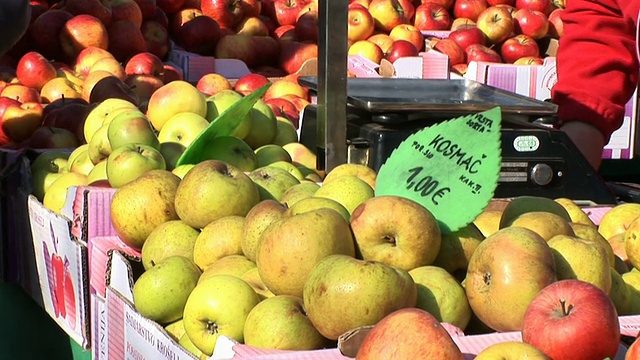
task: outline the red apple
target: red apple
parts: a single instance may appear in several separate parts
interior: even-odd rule
[[[100,48],[91,46],[80,51],[74,62],[73,66],[73,70],[77,73],[84,76],[88,75],[91,68],[98,60],[105,58],[113,58],[113,55],[105,49]]]
[[[451,25],[451,31],[476,27],[476,23],[470,19],[466,18],[454,18]]]
[[[157,4],[156,5],[156,0],[133,0],[137,3],[141,13],[142,17],[143,20],[148,19],[152,17],[156,14]]]
[[[393,63],[399,58],[404,57],[414,57],[419,55],[419,51],[414,44],[408,41],[399,39],[394,41],[393,42],[389,50],[384,54],[384,58]]]
[[[79,98],[61,98],[50,103],[43,107],[43,122],[46,117],[48,117],[49,113],[53,111],[69,105],[75,104],[84,105],[89,105],[87,101],[83,99]],[[49,125],[52,123],[48,123]]]
[[[164,85],[161,75],[135,74],[127,76],[123,82],[127,85],[140,101],[141,104],[149,100],[152,94],[158,89]]]
[[[508,63],[513,63],[517,60],[524,57],[540,57],[540,51],[537,42],[530,36],[522,34],[519,34],[504,41],[501,46],[500,53],[503,60]]]
[[[276,20],[280,26],[285,25],[295,25],[299,13],[303,10],[305,6],[305,2],[302,0],[273,0],[274,11]]]
[[[169,34],[166,27],[154,20],[144,20],[140,30],[141,31],[145,41],[147,51],[155,55],[161,59],[164,59],[169,52],[170,42]]]
[[[465,63],[466,54],[464,50],[454,40],[446,38],[447,39],[442,39],[436,42],[434,49],[448,56],[450,60],[450,64],[451,66],[463,63]]]
[[[80,15],[88,15],[99,19],[101,23],[107,26],[110,24],[112,15],[111,8],[101,0],[67,0],[59,3],[62,5],[56,9],[67,11],[75,16]]]
[[[440,5],[433,3],[424,3],[417,7],[415,11],[415,15],[414,26],[418,29],[423,31],[426,30],[448,30],[450,27],[452,19],[447,9]],[[468,1],[466,0],[457,0],[460,1]]]
[[[165,85],[173,81],[184,80],[184,77],[182,71],[178,68],[170,64],[164,64],[164,73],[162,79]]]
[[[404,308],[391,313],[378,322],[365,337],[357,352],[357,359],[365,360],[382,359],[440,359],[463,360],[464,356],[448,332],[433,315],[426,311],[416,308]]]
[[[258,17],[265,25],[267,27],[269,35],[273,35],[275,30],[279,27],[279,24],[275,21],[277,20],[268,17],[264,15],[260,14]]]
[[[477,26],[486,36],[490,43],[495,44],[501,43],[510,36],[514,28],[514,20],[508,9],[504,7],[495,6],[491,6],[481,13],[477,20]]]
[[[564,28],[562,20],[561,15],[564,10],[565,9],[559,8],[552,11],[548,16],[549,28],[548,32],[550,36],[557,39],[561,38],[564,34]]]
[[[524,8],[522,9],[518,9],[513,15],[514,21],[514,30],[516,33],[528,35],[537,40],[541,39],[547,35],[549,27],[549,22],[547,16],[540,12],[530,9]]]
[[[416,7],[411,0],[398,0],[398,1],[401,6],[403,10],[403,15],[407,23],[411,23],[413,20],[415,15],[415,11]]]
[[[223,90],[233,90],[233,86],[231,84],[228,79],[221,75],[216,73],[209,73],[201,77],[197,82],[196,87],[199,91],[208,96],[211,96]]]
[[[281,42],[282,48],[279,59],[279,66],[290,74],[297,72],[301,68],[305,61],[313,58],[317,58],[318,54],[318,48],[317,44],[304,43],[295,41],[290,41],[282,43]]]
[[[464,29],[455,30],[450,33],[448,38],[455,42],[464,50],[470,45],[475,44],[479,44],[486,45],[487,42],[484,33],[478,28],[476,26]]]
[[[390,35],[382,33],[377,33],[368,38],[367,40],[372,42],[376,44],[382,49],[383,53],[384,53],[388,52],[394,40],[390,36]]]
[[[155,14],[151,17],[144,19],[145,20],[151,20],[156,21],[160,24],[167,29],[169,28],[169,19],[167,14],[160,7],[156,7],[156,9]]]
[[[388,33],[396,26],[404,23],[408,23],[408,20],[405,16],[404,9],[398,0],[371,0],[368,6],[368,9],[375,21],[375,29]],[[415,9],[417,15],[417,9]]]
[[[487,62],[502,63],[502,59],[498,53],[494,50],[484,45],[478,44],[473,44],[468,46],[465,50],[467,60],[467,64],[472,61],[481,62]]]
[[[155,55],[151,53],[147,52],[143,52],[135,55],[128,60],[125,65],[125,73],[128,75],[141,74],[155,76],[160,76],[164,70],[162,60]]]
[[[544,59],[540,57],[532,56],[526,56],[518,59],[513,62],[514,65],[541,65],[544,63]]]
[[[551,0],[515,0],[515,9],[528,9],[537,11],[542,12],[547,17],[554,8],[555,8]]]
[[[197,16],[201,16],[204,15],[200,9],[196,8],[183,8],[172,16],[169,23],[169,30],[171,34],[175,34],[183,24]]]
[[[36,89],[20,84],[9,84],[0,92],[0,96],[14,99],[22,103],[30,103],[34,102],[39,103],[41,102],[41,98],[39,93]]]
[[[271,81],[265,76],[260,74],[252,73],[243,76],[239,78],[236,82],[234,86],[234,90],[239,93],[245,96],[249,94],[267,84]]]
[[[273,19],[277,22],[275,13],[275,9],[274,0],[262,0],[261,3],[261,15],[263,15],[269,18]]]
[[[45,83],[57,76],[57,72],[53,65],[42,55],[37,52],[33,51],[25,54],[19,61],[16,70],[16,74],[20,82],[24,85],[35,89],[39,91]]]
[[[628,349],[624,360],[633,360],[640,359],[640,333],[633,342]]]
[[[62,102],[66,101],[66,105],[59,106],[52,110],[45,112],[51,104],[44,107],[43,114],[43,122],[42,126],[46,126],[66,129],[75,134],[77,141],[81,144],[85,142],[84,135],[84,124],[86,117],[90,110],[90,108],[87,103],[69,102],[68,99],[59,99],[58,102],[62,101]]]
[[[0,97],[0,145],[5,145],[11,141],[6,135],[2,129],[3,115],[5,111],[8,107],[20,107],[21,103],[17,100],[5,97]]]
[[[299,123],[299,113],[295,105],[288,100],[275,97],[277,98],[270,98],[265,100],[265,103],[269,106],[276,116],[280,116],[288,119],[298,128],[297,124]]]
[[[42,124],[42,118],[43,106],[38,102],[24,102],[19,106],[10,106],[6,108],[2,118],[2,130],[9,139],[15,142],[21,142],[28,139]]]
[[[67,21],[61,31],[59,37],[63,52],[67,59],[74,60],[83,49],[90,47],[97,47],[103,49],[107,49],[110,43],[107,29],[101,20],[91,15],[81,14],[83,15],[77,15]]]
[[[237,0],[201,0],[201,9],[203,13],[216,21],[220,27],[232,29],[236,27],[243,18],[242,7],[241,2]]]
[[[259,0],[240,0],[241,4],[242,12],[244,17],[257,17],[260,15],[262,7],[262,2]]]
[[[66,129],[44,126],[34,131],[32,135],[28,138],[27,147],[34,149],[75,149],[80,145],[74,133]]]
[[[460,63],[462,64],[458,64],[451,66],[451,70],[461,76],[464,76],[466,73],[468,69],[468,64],[466,63]]]
[[[74,16],[65,10],[53,10],[49,10],[40,16],[30,25],[29,30],[30,38],[34,49],[39,52],[48,59],[61,59],[63,55],[59,40],[59,35],[66,22]]]
[[[258,74],[264,76],[268,78],[278,78],[283,77],[287,75],[286,71],[280,68],[269,65],[262,65],[255,67],[253,70],[254,74]]]
[[[280,99],[283,99],[288,101],[292,103],[295,107],[299,115],[304,109],[304,108],[310,104],[310,102],[306,97],[304,98],[294,94],[285,94],[280,97]]]
[[[423,50],[425,43],[425,38],[421,31],[413,25],[407,24],[402,24],[393,28],[389,35],[393,40],[405,40],[411,42],[416,48],[419,51]]]
[[[455,0],[453,7],[453,14],[455,18],[467,18],[473,21],[477,21],[479,16],[483,11],[489,7],[486,0]]]
[[[156,0],[156,6],[160,9],[167,15],[171,15],[177,12],[183,7],[185,0]]]
[[[348,40],[353,41],[364,40],[371,36],[374,32],[375,28],[374,20],[367,8],[360,5],[356,6],[352,6],[350,5],[348,9],[348,20],[347,24]]]
[[[221,36],[220,27],[216,21],[209,17],[204,16],[195,16],[181,25],[173,35],[175,42],[187,51],[203,55],[213,55],[217,44]]]
[[[275,30],[272,36],[280,42],[293,41],[297,41],[297,36],[295,30],[295,25],[282,25],[275,29]]]
[[[258,36],[269,36],[272,32],[262,18],[258,17],[245,17],[238,25],[235,29],[235,32],[239,34],[244,34]]]
[[[490,6],[501,5],[501,4],[513,6],[515,5],[515,0],[487,0],[488,5]]]
[[[522,322],[522,337],[524,342],[532,345],[539,349],[552,359],[575,360],[584,360],[614,358],[618,350],[621,337],[618,317],[614,304],[606,293],[599,288],[589,283],[573,279],[558,281],[547,286],[536,295],[527,309]]]
[[[499,7],[507,9],[513,18],[513,15],[517,10],[514,6],[506,4],[498,4],[494,6],[497,7]]]
[[[118,20],[111,23],[108,28],[109,45],[108,50],[119,62],[126,62],[128,59],[136,54],[147,51],[147,45],[144,36],[140,27],[130,20]]]
[[[106,0],[112,12],[112,17],[111,21],[113,22],[121,20],[128,20],[134,22],[139,28],[142,24],[143,16],[141,10],[136,1],[132,0]]]
[[[317,43],[318,39],[318,27],[319,29],[318,20],[318,11],[312,10],[310,11],[306,11],[300,15],[295,23],[295,32],[299,41],[307,41]]]
[[[243,34],[235,34],[222,37],[218,42],[215,51],[215,57],[223,59],[237,59],[243,61],[248,67],[252,67],[264,64],[268,61],[273,61],[279,50],[279,46],[276,40],[268,36],[254,36]],[[258,49],[263,47],[263,51]]]
[[[130,102],[136,105],[140,105],[140,100],[131,88],[122,80],[114,76],[108,76],[99,80],[91,89],[89,102],[92,103],[101,102],[110,98],[119,98]]]

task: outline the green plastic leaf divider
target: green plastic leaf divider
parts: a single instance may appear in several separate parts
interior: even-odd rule
[[[211,140],[217,137],[224,136],[231,136],[243,119],[248,115],[255,104],[266,92],[271,85],[271,82],[254,91],[241,99],[226,110],[211,122],[207,128],[200,134],[182,154],[177,162],[176,166],[195,163],[199,157],[198,155]]]

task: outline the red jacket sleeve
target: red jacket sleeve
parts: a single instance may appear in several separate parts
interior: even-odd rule
[[[579,120],[592,124],[602,132],[607,143],[612,132],[621,126],[625,106],[637,86],[638,78],[638,63],[636,49],[636,26],[640,1],[631,0],[568,0],[562,19],[564,23],[565,35],[561,38],[557,58],[558,81],[552,90],[552,101],[558,105],[558,117],[565,122]]]

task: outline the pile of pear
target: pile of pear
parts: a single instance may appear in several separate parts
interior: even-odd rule
[[[201,359],[211,355],[220,334],[254,347],[287,350],[309,350],[336,346],[339,336],[357,327],[373,325],[398,308],[418,307],[470,334],[519,330],[528,304],[542,288],[561,279],[577,279],[594,284],[609,295],[619,315],[640,314],[640,204],[620,204],[610,209],[596,226],[584,210],[568,199],[551,200],[563,207],[567,216],[534,208],[501,225],[504,207],[488,207],[475,221],[452,233],[442,233],[433,214],[414,201],[395,196],[375,196],[376,173],[369,166],[345,163],[328,172],[321,183],[306,178],[271,188],[260,181],[274,176],[254,176],[224,161],[208,160],[191,167],[182,178],[168,171],[154,170],[117,189],[110,208],[114,229],[126,244],[141,250],[141,261],[146,271],[134,282],[133,297],[137,312],[163,326],[169,336]]]
[[[92,104],[84,123],[84,143],[72,151],[54,150],[46,151],[32,162],[32,193],[48,208],[59,214],[65,202],[67,189],[72,186],[97,186],[118,188],[150,170],[159,169],[168,170],[181,177],[196,162],[211,159],[222,160],[249,172],[272,163],[300,179],[321,180],[324,173],[316,170],[315,162],[307,153],[308,149],[299,148],[297,131],[291,121],[275,115],[269,106],[259,99],[245,119],[240,120],[236,131],[229,136],[220,136],[209,141],[197,161],[176,167],[179,158],[186,149],[222,112],[241,99],[242,95],[232,90],[224,90],[206,98],[189,83],[176,82],[185,87],[192,88],[191,102],[197,102],[202,109],[198,111],[187,109],[180,111],[178,106],[168,107],[168,111],[159,115],[143,111],[130,101],[112,97],[99,103]],[[295,153],[299,160],[294,164],[289,153]],[[286,152],[283,147],[294,142]],[[162,115],[162,121],[157,120]]]

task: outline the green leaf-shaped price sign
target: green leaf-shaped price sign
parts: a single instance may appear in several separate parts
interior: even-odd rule
[[[421,204],[431,212],[438,221],[442,232],[447,233],[455,231],[471,223],[489,203],[493,196],[498,181],[501,164],[501,137],[500,133],[501,115],[501,108],[494,108],[485,112],[473,114],[445,121],[421,130],[411,135],[397,147],[379,170],[376,183],[375,196],[394,195],[411,199]]]
[[[204,150],[211,140],[217,137],[232,135],[235,130],[250,112],[255,104],[265,93],[272,83],[269,83],[247,95],[238,101],[227,109],[210,123],[206,129],[199,135],[181,155],[177,162],[176,166],[187,164],[198,164],[201,160],[201,154],[205,153]]]

